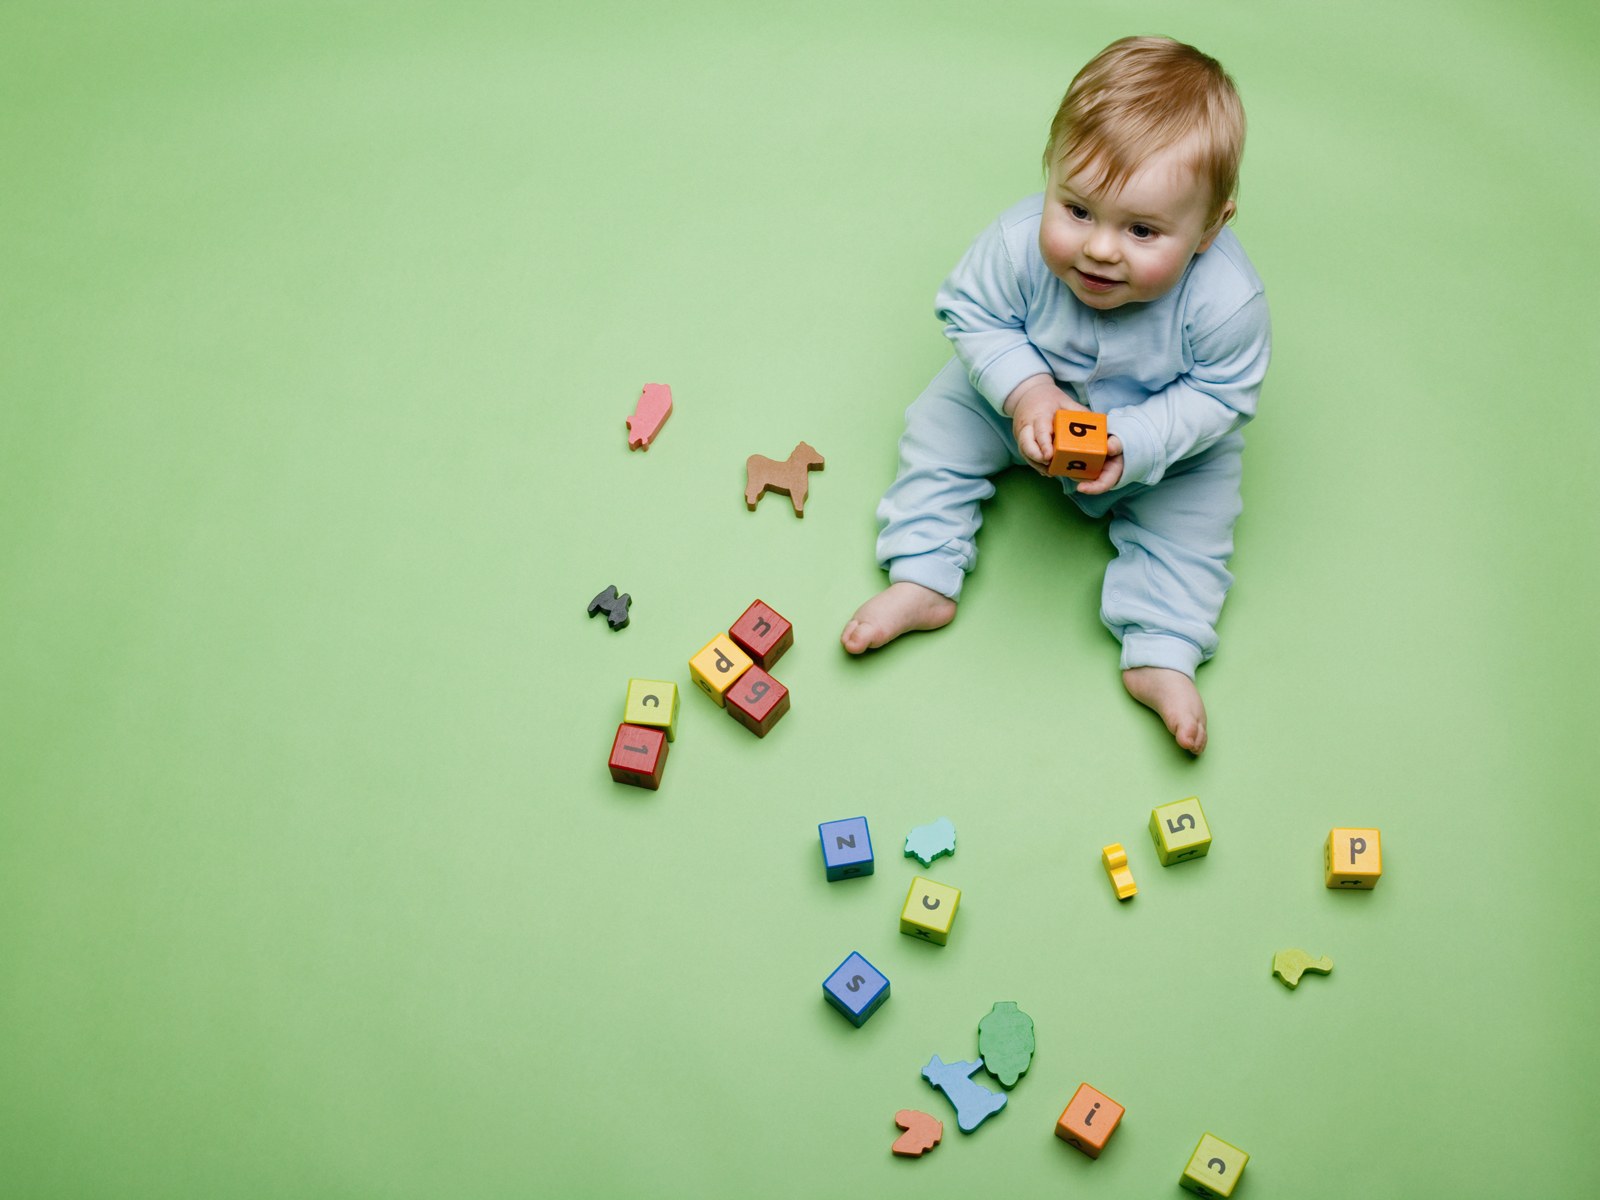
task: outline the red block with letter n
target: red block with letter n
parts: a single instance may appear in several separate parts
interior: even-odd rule
[[[768,672],[794,641],[792,624],[758,598],[747,609],[729,631],[730,638],[759,666]]]

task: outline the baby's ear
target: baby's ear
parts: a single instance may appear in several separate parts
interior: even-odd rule
[[[1197,248],[1196,253],[1202,253],[1209,248],[1228,221],[1233,218],[1237,211],[1235,201],[1229,200],[1223,206],[1215,220],[1210,227]]]

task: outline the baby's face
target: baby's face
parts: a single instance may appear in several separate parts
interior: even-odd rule
[[[1184,146],[1178,145],[1162,151],[1142,164],[1119,191],[1108,193],[1088,187],[1096,172],[1084,169],[1070,174],[1059,160],[1050,169],[1040,232],[1040,250],[1047,265],[1085,305],[1102,311],[1157,298],[1176,285],[1194,255],[1208,248],[1233,208],[1231,201],[1213,224],[1207,221],[1210,194],[1188,163]]]

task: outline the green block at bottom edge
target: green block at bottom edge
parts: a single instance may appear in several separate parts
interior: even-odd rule
[[[1206,1132],[1202,1136],[1179,1181],[1181,1187],[1193,1193],[1207,1197],[1230,1198],[1250,1157],[1245,1151]],[[1225,1165],[1221,1172],[1207,1165],[1213,1161],[1222,1161]]]

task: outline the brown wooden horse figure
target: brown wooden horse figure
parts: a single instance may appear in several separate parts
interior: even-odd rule
[[[791,499],[795,515],[803,518],[810,470],[824,468],[825,460],[813,447],[803,441],[798,444],[785,461],[779,462],[761,455],[751,455],[747,460],[747,484],[745,494],[747,509],[754,512],[762,495],[769,490],[788,495]]]

